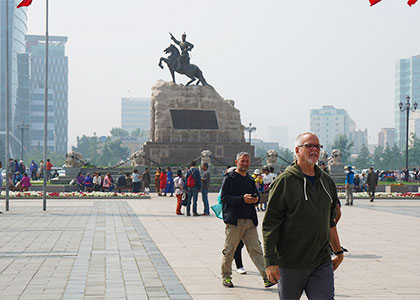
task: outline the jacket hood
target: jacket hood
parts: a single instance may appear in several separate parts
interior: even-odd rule
[[[304,175],[301,170],[296,161],[294,161],[290,166],[286,168],[285,173],[289,173],[298,178],[302,180],[304,179]],[[316,164],[315,167],[315,177],[316,177],[315,181],[317,181],[322,178],[323,172]]]
[[[306,178],[295,161],[285,170],[285,173],[289,173],[303,181],[303,191],[305,198],[305,200],[308,200],[307,189],[307,180]],[[324,183],[322,179],[324,173],[316,164],[315,167],[315,183],[320,182],[322,187],[329,197],[331,202],[333,202],[331,195],[326,188]]]

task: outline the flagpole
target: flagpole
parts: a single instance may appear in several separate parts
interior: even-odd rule
[[[5,207],[6,211],[9,211],[9,167],[10,163],[9,158],[10,154],[9,153],[9,144],[10,118],[9,114],[10,98],[9,82],[10,78],[9,71],[9,0],[6,0],[6,75],[5,79],[6,91],[6,127],[5,142],[6,152],[5,150],[6,156],[6,183],[5,194],[6,192],[5,199]]]
[[[48,134],[47,136],[48,124],[48,47],[49,43],[48,34],[48,0],[46,0],[46,28],[45,51],[45,72],[44,95],[44,137],[43,158],[44,164],[43,169],[44,167],[43,174],[43,211],[46,211],[47,201],[47,171],[46,167],[47,163],[47,141]]]

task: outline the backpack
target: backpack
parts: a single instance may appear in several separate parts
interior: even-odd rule
[[[188,188],[192,188],[195,187],[196,183],[195,179],[194,178],[193,172],[190,172],[190,175],[187,180],[187,186]]]

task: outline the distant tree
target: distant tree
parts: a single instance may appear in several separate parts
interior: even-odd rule
[[[378,146],[375,147],[373,154],[373,163],[375,168],[378,169],[383,169],[383,147],[382,147],[378,145]]]
[[[109,137],[103,146],[101,153],[97,162],[97,165],[104,166],[112,166],[123,160],[127,159],[129,155],[129,149],[121,146],[121,140],[112,141]]]
[[[97,159],[98,153],[98,145],[99,141],[98,138],[94,132],[94,135],[90,137],[85,135],[84,134],[81,138],[77,136],[77,145],[72,147],[73,151],[81,153],[84,156],[85,160],[91,163],[95,163],[93,161]]]
[[[285,160],[291,163],[294,159],[294,152],[290,150],[291,149],[285,147],[281,147],[278,153],[279,156]],[[282,165],[284,165],[286,162],[279,158],[279,163]]]
[[[361,149],[357,159],[355,159],[354,164],[358,169],[363,169],[368,168],[371,162],[370,154],[368,148],[365,146],[367,145],[363,145]]]
[[[390,163],[387,169],[395,170],[400,169],[402,168],[404,164],[404,160],[403,157],[405,157],[405,154],[401,152],[397,144],[394,144],[391,150],[392,156],[391,154],[391,159],[389,163]]]
[[[351,152],[351,148],[352,148],[354,144],[352,140],[351,142],[348,137],[345,135],[341,134],[336,136],[332,144],[332,149],[338,149],[341,151],[343,163],[346,164],[349,162]]]
[[[115,137],[128,137],[130,135],[129,132],[123,129],[118,127],[115,127],[110,130],[111,135]]]
[[[418,138],[414,133],[411,137],[411,146],[408,153],[409,155],[409,165],[417,168],[418,167],[420,166],[420,138]],[[404,160],[405,158],[405,152],[404,154]]]
[[[139,128],[137,128],[131,132],[131,136],[134,137],[139,137],[143,136],[143,131]]]
[[[32,160],[34,160],[39,166],[39,162],[44,159],[43,158],[43,151],[40,149],[34,149],[30,151],[29,151],[25,157],[26,157],[25,162],[24,162],[27,167],[29,167]],[[61,154],[56,152],[47,151],[47,158],[49,158],[54,167],[62,167],[64,164],[66,159],[65,154]]]

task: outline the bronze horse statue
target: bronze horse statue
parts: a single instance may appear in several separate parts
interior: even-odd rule
[[[191,79],[186,85],[187,86],[197,80],[196,84],[202,83],[202,85],[208,85],[199,67],[193,64],[187,63],[188,64],[183,63],[179,63],[182,59],[179,51],[175,45],[172,44],[164,50],[164,54],[171,54],[167,58],[161,57],[159,63],[159,67],[163,69],[162,61],[166,63],[170,71],[172,79],[175,84],[175,72],[185,75]]]

